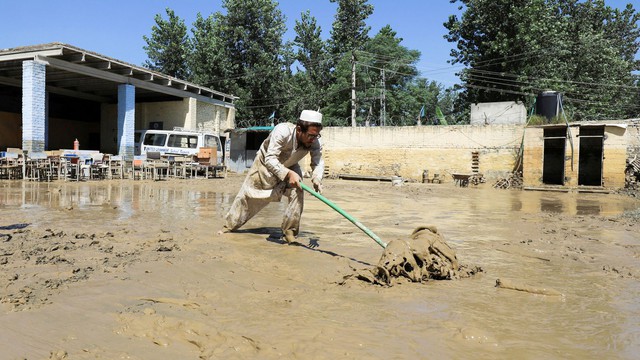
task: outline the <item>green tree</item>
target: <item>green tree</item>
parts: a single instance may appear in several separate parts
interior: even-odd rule
[[[298,112],[304,108],[320,108],[325,106],[326,100],[324,95],[331,81],[331,64],[327,50],[327,46],[321,37],[321,29],[314,17],[310,15],[309,10],[301,14],[301,19],[296,21],[294,28],[296,35],[292,44],[297,50],[295,58],[303,68],[297,68],[295,76],[292,80],[296,89],[295,95],[297,106],[294,112]]]
[[[191,81],[198,84],[208,87],[218,87],[220,84],[216,80],[224,77],[225,72],[223,68],[226,63],[224,58],[224,54],[221,50],[220,40],[214,35],[214,19],[212,15],[204,19],[199,12],[191,30],[193,35],[190,39],[190,46],[192,52],[188,60],[189,69],[191,74]]]
[[[285,29],[285,17],[277,7],[277,2],[270,0],[223,0],[222,6],[226,11],[226,15],[220,12],[214,13],[214,34],[220,43],[220,53],[226,63],[222,68],[222,77],[213,82],[212,86],[241,97],[236,103],[238,119],[249,124],[264,124],[271,113],[278,110],[279,105],[274,105],[274,100],[282,99],[286,79],[285,62],[283,58],[284,45],[282,39]]]
[[[402,45],[402,40],[392,28],[387,25],[365,43],[362,50],[356,52],[357,114],[357,124],[362,125],[410,126],[416,124],[422,107],[425,106],[426,116],[432,125],[437,105],[444,111],[449,117],[453,115],[452,102],[455,98],[456,93],[448,90],[436,82],[419,77],[416,65],[421,55],[419,51],[409,49]],[[325,114],[329,113],[328,124],[340,126],[349,125],[349,117],[345,116],[350,111],[350,60],[344,56],[337,64],[334,73],[336,79],[329,89],[328,96],[335,100],[330,101],[324,110]],[[424,117],[421,123],[426,124]]]
[[[549,89],[564,93],[566,106],[574,115],[575,120],[630,116],[637,107],[630,103],[631,93],[637,92],[633,71],[638,69],[638,64],[633,59],[638,50],[638,31],[637,24],[640,18],[630,4],[622,12],[606,6],[603,0],[578,1],[574,0],[453,0],[461,3],[466,8],[460,20],[454,14],[444,25],[450,31],[444,38],[458,45],[452,52],[452,63],[462,63],[468,67],[460,75],[463,82],[463,90],[456,105],[459,112],[467,111],[469,103],[512,100],[522,100],[531,105],[538,92]]]
[[[366,66],[371,70],[363,73],[370,76],[365,80],[360,80],[367,84],[373,85],[380,90],[379,95],[385,97],[377,101],[371,102],[374,112],[380,114],[378,125],[388,125],[393,123],[405,125],[413,125],[421,108],[415,103],[420,101],[414,97],[407,91],[412,81],[419,74],[415,66],[421,55],[418,50],[410,50],[400,44],[403,39],[398,37],[396,32],[387,24],[372,38],[365,44],[364,51],[357,53],[357,67]],[[365,98],[375,97],[376,90],[373,94],[365,95]]]
[[[355,126],[356,120],[350,110],[354,110],[357,106],[351,105],[351,73],[356,60],[355,52],[362,49],[368,38],[369,27],[365,21],[373,12],[374,8],[364,0],[330,0],[333,4],[337,2],[338,6],[330,34],[329,44],[330,52],[334,61],[334,74],[335,78],[329,90],[329,105],[324,109],[326,114],[340,123],[342,118],[351,118],[351,124]],[[345,76],[348,86],[345,88]]]
[[[330,0],[330,2],[338,4],[337,12],[334,18],[331,33],[330,43],[331,53],[334,55],[339,55],[348,54],[355,50],[359,50],[368,39],[368,34],[370,27],[366,25],[366,19],[373,14],[374,9],[373,5],[367,4],[368,0]]]
[[[158,71],[177,78],[184,79],[189,79],[187,59],[190,52],[186,26],[183,20],[176,16],[173,10],[167,8],[166,13],[169,18],[165,21],[159,13],[155,15],[155,24],[152,28],[152,33],[150,37],[142,36],[147,45],[143,47],[147,54],[148,58],[143,65],[152,70]]]
[[[634,70],[640,70],[639,63],[633,59],[638,51],[640,32],[637,26],[640,16],[630,4],[622,11],[606,6],[603,0],[579,2],[575,0],[569,0],[561,2],[560,7],[566,39],[563,50],[563,65],[569,81],[559,84],[560,89],[565,95],[567,108],[572,111],[574,120],[612,119],[636,116],[640,110],[640,105],[633,102],[633,95],[640,90],[635,83]]]

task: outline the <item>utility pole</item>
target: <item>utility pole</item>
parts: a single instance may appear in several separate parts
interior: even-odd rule
[[[386,126],[386,100],[385,95],[386,97],[385,82],[385,74],[384,67],[381,71],[381,86],[382,84],[381,93],[380,103],[381,109],[381,124],[382,126]]]
[[[351,119],[352,127],[356,127],[356,86],[355,59],[355,51],[352,51],[351,58],[352,67],[351,90]]]

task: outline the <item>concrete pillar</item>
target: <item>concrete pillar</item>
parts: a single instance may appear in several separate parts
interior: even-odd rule
[[[197,100],[190,97],[183,100],[186,102],[187,112],[185,120],[185,128],[192,130],[198,130],[197,115]]]
[[[118,154],[122,156],[124,161],[133,161],[134,155],[135,112],[135,87],[128,84],[120,84],[118,87],[118,106],[117,110]]]
[[[37,152],[43,152],[45,148],[46,101],[46,94],[45,90],[46,86],[46,65],[32,60],[23,61],[22,96],[22,148],[30,153]]]
[[[45,137],[44,142],[45,140],[45,150],[50,149],[49,146],[49,105],[50,97],[48,92],[46,92],[45,95],[45,129],[44,133]]]

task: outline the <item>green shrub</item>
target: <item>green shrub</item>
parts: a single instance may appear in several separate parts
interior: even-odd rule
[[[528,120],[527,124],[530,125],[543,125],[548,123],[547,118],[541,115],[531,115]]]

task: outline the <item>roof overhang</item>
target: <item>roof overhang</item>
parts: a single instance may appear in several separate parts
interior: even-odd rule
[[[224,132],[228,132],[232,133],[239,134],[250,132],[269,132],[273,130],[275,126],[253,126],[255,127],[243,128],[232,128],[224,130]]]
[[[117,85],[128,84],[136,86],[136,102],[167,101],[191,97],[203,102],[230,108],[235,107],[233,102],[237,97],[154,71],[69,45],[60,43],[47,44],[0,50],[0,86],[22,87],[22,63],[27,60],[33,60],[47,65],[46,88],[48,92],[73,97],[105,103],[117,103]]]

